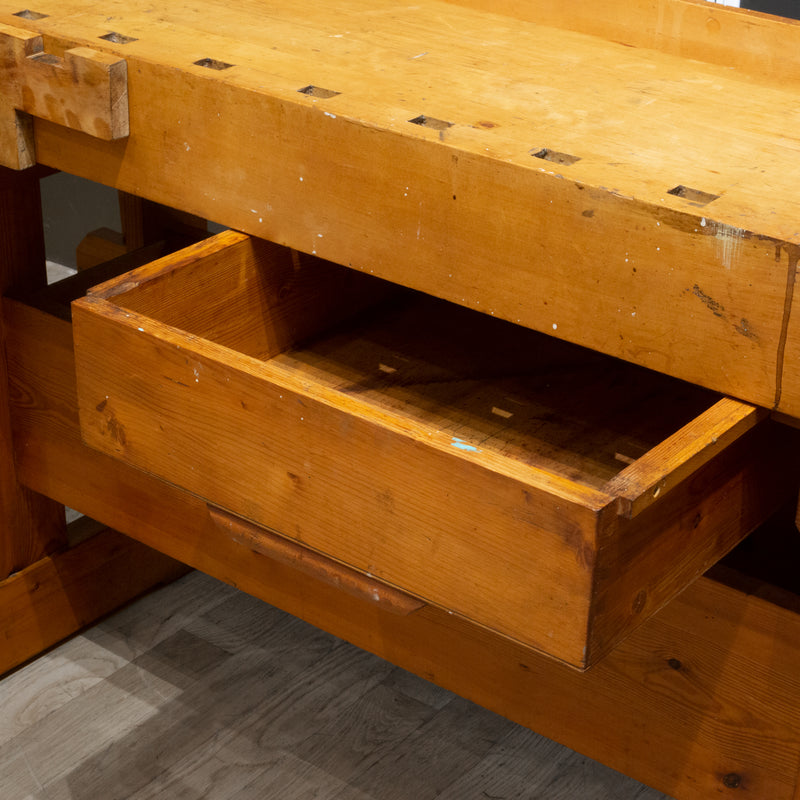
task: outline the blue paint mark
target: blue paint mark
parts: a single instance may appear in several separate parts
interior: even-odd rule
[[[479,452],[479,449],[473,446],[468,444],[463,440],[456,437],[451,437],[453,438],[452,445],[458,449],[468,452]]]

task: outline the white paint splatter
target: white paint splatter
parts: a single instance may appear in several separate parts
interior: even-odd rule
[[[741,229],[721,223],[715,223],[713,230],[717,241],[717,257],[726,269],[730,270],[735,265],[739,257],[745,232]]]

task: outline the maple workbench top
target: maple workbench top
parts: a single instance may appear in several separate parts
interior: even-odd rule
[[[550,9],[508,2],[484,11],[477,0],[464,4],[425,0],[405,5],[379,0],[344,0],[331,3],[194,0],[41,0],[22,12],[16,2],[0,0],[0,24],[43,34],[45,50],[58,56],[79,45],[126,60],[131,135],[109,143],[38,118],[35,125],[36,160],[178,207],[233,227],[350,266],[756,403],[800,416],[800,382],[785,367],[796,359],[791,313],[800,235],[794,200],[800,139],[796,48],[800,29],[795,23],[691,0],[601,4],[600,10]]]

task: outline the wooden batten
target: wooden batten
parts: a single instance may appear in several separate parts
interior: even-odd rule
[[[3,646],[0,650],[0,674],[12,669],[152,588],[175,579],[188,571],[186,566],[116,532],[106,530],[71,548],[44,558],[0,582],[0,629],[3,633]]]

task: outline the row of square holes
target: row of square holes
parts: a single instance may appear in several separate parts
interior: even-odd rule
[[[696,205],[705,205],[717,199],[718,195],[691,188],[680,184],[666,193],[684,199]],[[569,166],[579,161],[580,157],[560,152],[547,148],[542,148],[535,152],[531,151],[531,156],[562,165]],[[425,115],[420,115],[408,121],[411,123],[436,130],[446,130],[455,124]],[[309,85],[297,90],[301,93],[320,99],[329,99],[341,93],[313,85]],[[194,62],[196,66],[217,70],[224,70],[235,66],[229,63],[210,58],[204,58]],[[113,31],[98,38],[118,44],[127,44],[138,40]],[[49,15],[24,9],[14,15],[31,20],[43,19]]]
[[[111,32],[98,38],[118,44],[127,44],[138,39],[126,36],[115,32]],[[48,14],[41,13],[27,9],[14,13],[14,16],[29,20],[40,20],[48,17]]]

